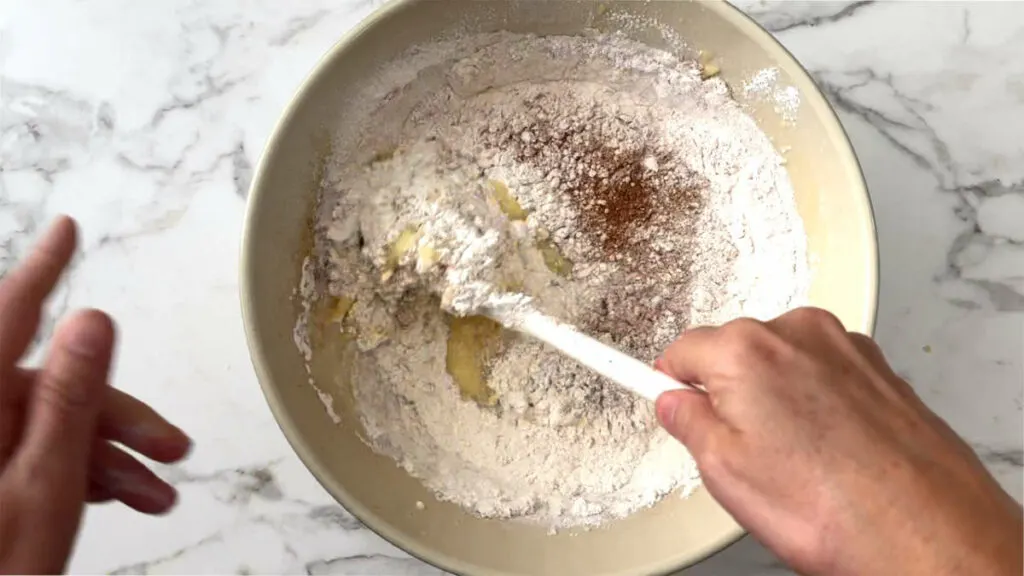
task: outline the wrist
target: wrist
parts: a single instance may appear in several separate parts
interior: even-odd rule
[[[927,508],[940,513],[934,514],[922,513],[915,518],[917,525],[910,532],[912,542],[898,544],[901,568],[892,572],[912,576],[957,576],[965,574],[982,574],[994,576],[1018,576],[1024,573],[1024,556],[1021,551],[1024,544],[1024,518],[1021,506],[997,486],[993,486],[991,502],[970,509],[967,505],[960,508],[960,514],[942,514],[944,503],[934,503]],[[951,507],[947,502],[946,511]]]
[[[973,574],[997,576],[1018,576],[1024,573],[1024,509],[987,474],[983,472],[968,479],[957,474],[903,475],[897,472],[889,476],[887,490],[879,490],[871,502],[860,502],[855,515],[849,517],[832,545],[828,569],[820,571],[821,576],[856,576],[864,574],[898,574],[902,576],[935,576]],[[884,499],[885,493],[895,497],[890,501]]]

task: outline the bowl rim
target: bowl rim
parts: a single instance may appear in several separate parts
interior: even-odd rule
[[[254,323],[257,312],[251,293],[251,269],[255,254],[252,244],[254,223],[271,157],[282,147],[282,134],[298,113],[300,103],[304,101],[316,83],[326,72],[328,65],[360,37],[390,15],[423,0],[389,0],[343,34],[317,61],[289,100],[271,131],[256,167],[248,192],[240,242],[239,293],[244,330],[251,359],[260,387],[275,420],[292,449],[321,486],[344,508],[372,532],[421,561],[448,572],[458,574],[471,574],[479,567],[421,545],[391,531],[375,513],[356,499],[330,474],[299,433],[295,420],[285,409],[278,387],[272,383],[263,341]],[[864,326],[851,327],[872,335],[876,327],[879,287],[879,266],[877,229],[873,206],[862,169],[851,142],[835,111],[807,70],[782,43],[741,10],[724,0],[670,0],[679,2],[692,1],[700,2],[731,23],[796,72],[791,81],[800,91],[806,105],[812,106],[823,116],[826,131],[841,144],[839,153],[842,162],[855,168],[858,196],[866,209],[869,245],[866,248],[868,265],[866,281],[869,286]],[[748,533],[736,523],[734,528],[710,544],[696,551],[684,561],[660,567],[655,574],[670,574],[701,562],[738,542]]]

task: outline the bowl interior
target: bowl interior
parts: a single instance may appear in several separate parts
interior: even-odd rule
[[[472,517],[455,506],[439,502],[389,459],[375,454],[359,440],[341,355],[329,337],[322,338],[312,364],[315,385],[335,397],[338,425],[328,416],[309,379],[291,335],[299,308],[293,297],[302,261],[311,244],[310,219],[323,165],[332,150],[330,134],[346,123],[346,105],[373,71],[411,46],[457,32],[506,30],[544,34],[574,34],[588,28],[623,30],[636,39],[666,48],[666,30],[684,39],[691,57],[700,49],[712,54],[738,99],[743,100],[742,82],[766,67],[778,68],[778,83],[798,89],[802,100],[795,123],[786,123],[770,102],[750,101],[744,103],[786,156],[807,234],[812,272],[811,303],[835,312],[848,328],[869,333],[874,321],[876,286],[876,252],[873,222],[862,176],[849,144],[831,109],[793,58],[768,35],[733,8],[721,2],[605,2],[465,0],[424,1],[395,1],[367,20],[320,63],[285,114],[272,137],[253,181],[243,243],[242,297],[246,328],[257,374],[275,416],[295,450],[326,489],[374,530],[417,556],[454,572],[489,574],[612,574],[665,573],[702,559],[738,538],[743,532],[703,489],[686,499],[671,496],[652,508],[597,530],[548,536],[541,528]],[[659,26],[645,25],[634,17],[651,17]]]

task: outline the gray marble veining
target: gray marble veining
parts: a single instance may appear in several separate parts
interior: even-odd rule
[[[299,463],[275,426],[252,374],[237,312],[237,240],[252,167],[277,116],[306,72],[338,37],[381,3],[377,0],[217,1],[33,0],[0,8],[0,270],[6,270],[51,217],[65,211],[82,221],[83,252],[50,307],[43,336],[48,336],[54,318],[69,307],[96,306],[109,310],[121,323],[122,343],[115,384],[158,406],[197,438],[196,452],[186,465],[159,470],[183,492],[181,506],[167,518],[144,518],[112,505],[90,510],[71,570],[78,572],[177,573],[438,574],[374,535],[329,498]],[[965,2],[740,2],[739,6],[777,36],[807,67],[839,113],[861,160],[875,206],[881,249],[881,296],[877,337],[898,371],[910,379],[926,401],[964,435],[1010,492],[1022,499],[1022,382],[1024,370],[1024,66],[1024,4]],[[748,538],[686,573],[696,575],[789,573],[770,554]]]

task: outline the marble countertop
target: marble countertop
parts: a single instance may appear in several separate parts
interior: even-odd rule
[[[107,310],[119,321],[121,340],[114,384],[157,406],[194,436],[197,447],[187,463],[159,470],[181,490],[181,505],[168,517],[146,518],[115,504],[89,510],[70,570],[81,573],[194,573],[437,574],[383,541],[334,504],[292,453],[275,424],[256,383],[243,336],[237,292],[238,242],[249,177],[270,129],[302,77],[337,38],[382,2],[378,0],[151,0],[35,0],[0,3],[0,268],[14,262],[45,223],[62,211],[80,219],[85,246],[52,304],[45,326],[66,309],[92,305]],[[812,73],[838,110],[863,164],[878,220],[881,256],[881,296],[877,336],[897,370],[911,380],[926,402],[965,436],[1012,494],[1022,499],[1022,378],[1024,374],[1024,47],[1024,3],[746,2],[739,4],[778,37]],[[687,574],[777,574],[786,570],[748,538]]]

